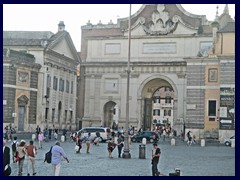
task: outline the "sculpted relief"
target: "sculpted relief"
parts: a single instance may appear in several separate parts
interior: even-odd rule
[[[152,21],[146,22],[144,17],[140,17],[137,22],[137,24],[141,24],[144,30],[147,34],[154,35],[165,35],[172,32],[176,29],[178,21],[180,20],[180,17],[175,15],[170,20],[169,13],[165,11],[165,6],[164,4],[161,4],[157,5],[157,10],[156,10],[152,13],[151,20]]]

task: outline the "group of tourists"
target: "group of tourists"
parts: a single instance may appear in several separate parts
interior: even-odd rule
[[[37,150],[36,146],[33,145],[33,140],[30,140],[28,144],[27,145],[25,140],[21,140],[20,142],[17,141],[17,137],[15,135],[13,142],[11,143],[12,157],[12,162],[14,163],[18,163],[18,175],[21,176],[22,176],[23,169],[23,165],[26,157],[27,161],[27,175],[30,176],[30,172],[32,168],[32,175],[36,175],[35,162],[35,157],[37,154]],[[8,173],[6,173],[7,168],[5,167],[7,166],[11,169],[10,165],[10,148],[6,146],[6,140],[3,140],[4,154],[3,152],[4,166],[4,175],[10,175],[12,171],[8,169]],[[9,151],[9,152],[5,152],[5,150],[6,148],[6,151]]]
[[[10,164],[10,157],[12,157],[12,163],[18,163],[18,175],[22,177],[25,159],[27,162],[27,176],[33,175],[33,176],[37,174],[35,163],[35,159],[37,155],[38,150],[43,148],[43,143],[47,137],[50,141],[51,139],[52,132],[58,133],[58,129],[45,128],[43,133],[38,125],[36,128],[36,138],[31,140],[28,143],[24,140],[18,141],[16,136],[13,137],[13,141],[11,143],[12,156],[10,156],[10,149],[8,154],[8,148],[6,145],[6,139],[3,141],[4,151],[3,157],[4,161],[4,167],[3,171],[6,176],[12,174],[6,171],[9,170]],[[78,132],[74,133],[70,133],[70,141],[74,142],[75,146],[75,152],[79,155],[84,143],[86,146],[86,153],[89,154],[91,145],[99,146],[100,140],[101,142],[101,137],[100,132],[93,133],[89,133],[85,135]],[[51,155],[50,159],[50,163],[52,164],[54,172],[53,172],[55,176],[60,176],[61,158],[65,158],[68,163],[69,161],[66,154],[61,146],[59,141],[56,141],[49,151]],[[106,149],[108,153],[108,158],[113,158],[113,152],[116,148],[118,152],[118,158],[122,158],[122,152],[124,145],[123,127],[121,130],[116,133],[111,133],[111,136],[106,145]],[[155,150],[152,155],[152,172],[154,176],[161,174],[158,172],[157,165],[159,160],[160,154],[160,150],[155,143],[153,149]],[[128,129],[128,133],[132,135],[135,130],[133,126]],[[38,148],[34,143],[35,139],[38,143]],[[66,132],[62,135],[66,136]],[[53,138],[56,140],[58,138]]]

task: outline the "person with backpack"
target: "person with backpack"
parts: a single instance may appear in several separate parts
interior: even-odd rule
[[[51,151],[52,155],[51,162],[53,166],[54,170],[54,174],[55,176],[59,176],[60,175],[61,161],[61,157],[63,157],[69,164],[69,161],[64,150],[63,149],[60,145],[60,142],[58,141],[57,140],[55,144],[52,148]]]
[[[17,149],[18,143],[17,138],[15,135],[14,138],[12,139],[14,139],[12,143],[12,157],[13,163],[16,163]]]
[[[31,139],[29,143],[30,144],[26,147],[27,153],[27,175],[30,176],[30,167],[32,164],[32,168],[33,174],[31,175],[36,175],[35,166],[35,157],[37,153],[37,148],[33,145],[33,141]]]
[[[18,175],[21,176],[22,176],[23,168],[24,161],[25,157],[25,154],[27,154],[26,149],[26,144],[25,140],[21,140],[21,141],[18,147],[17,146],[17,150],[19,158],[18,164],[19,168]]]

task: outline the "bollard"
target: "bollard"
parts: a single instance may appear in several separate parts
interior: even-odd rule
[[[169,173],[169,176],[180,176],[180,168],[175,168],[175,172],[173,173]]]
[[[201,139],[201,147],[204,147],[205,145],[205,140],[203,139]]]
[[[235,146],[235,139],[232,139],[231,142],[231,147],[234,148]]]
[[[61,137],[61,142],[65,142],[65,136],[63,134]]]
[[[146,141],[147,142],[145,137],[144,139],[143,137],[142,141],[142,145],[146,145]]]
[[[139,159],[145,159],[146,158],[145,155],[145,145],[139,145]]]
[[[175,168],[175,172],[176,176],[180,176],[180,168]]]
[[[175,146],[175,139],[173,137],[171,140],[171,146]]]
[[[36,135],[34,134],[32,134],[32,141],[35,141],[36,137]]]

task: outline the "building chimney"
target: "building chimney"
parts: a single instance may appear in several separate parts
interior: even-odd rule
[[[60,31],[64,31],[65,29],[64,21],[60,21],[58,25],[58,33]]]

